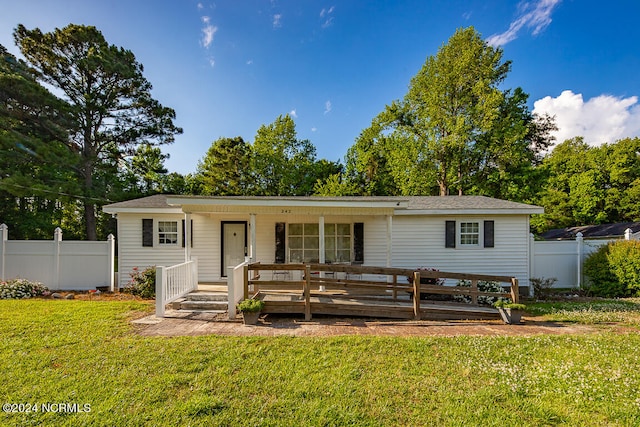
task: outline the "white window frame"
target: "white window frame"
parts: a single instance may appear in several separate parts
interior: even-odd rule
[[[158,246],[163,247],[174,247],[179,245],[180,239],[180,232],[179,221],[173,220],[157,220],[157,228],[156,239]],[[168,223],[175,224],[175,231],[161,231],[161,224],[165,225]],[[173,242],[169,241],[169,242],[166,241],[168,237],[175,235],[175,241]],[[164,238],[165,241],[163,241],[163,236]]]
[[[325,261],[326,259],[326,237],[334,237],[335,239],[334,255],[337,257],[338,250],[340,250],[337,245],[338,237],[349,237],[349,247],[348,251],[349,255],[349,261],[331,261],[336,263],[345,262],[352,263],[354,252],[353,243],[354,245],[353,232],[353,223],[348,223],[344,222],[342,223],[325,223],[325,233],[324,237],[325,241]],[[308,224],[317,224],[312,222],[297,223],[287,223],[286,245],[287,251],[287,262],[292,262],[291,257],[291,251],[302,251],[303,255],[303,263],[308,262],[304,260],[304,255],[306,251],[314,251],[316,248],[305,249],[304,243],[306,238],[310,238],[317,237],[319,242],[320,235],[306,235],[303,230],[303,235],[293,234],[295,235],[290,234],[290,229],[291,225],[301,225],[304,231],[304,226]],[[302,248],[292,249],[290,245],[290,237],[302,238]],[[338,234],[338,225],[349,225],[349,235]],[[335,233],[331,236],[327,236],[326,230],[328,225],[332,225],[335,226]],[[318,246],[318,257],[319,255],[319,244]]]
[[[482,220],[474,219],[461,219],[456,221],[456,239],[457,247],[463,249],[478,249],[483,248],[484,237],[483,235],[484,229]],[[462,229],[464,224],[476,224],[477,226],[477,243],[463,243],[463,235],[475,235],[476,233],[463,233]]]

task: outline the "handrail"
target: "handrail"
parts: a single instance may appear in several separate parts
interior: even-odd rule
[[[360,288],[375,291],[392,291],[395,300],[398,292],[411,292],[413,301],[415,318],[420,319],[420,293],[431,293],[470,296],[472,304],[477,304],[479,296],[509,297],[517,304],[519,296],[517,278],[508,276],[448,272],[440,271],[425,271],[412,269],[338,264],[271,264],[253,263],[246,266],[247,272],[245,276],[248,284],[254,286],[254,291],[258,291],[260,287],[280,288],[280,290],[300,290],[305,300],[305,313],[311,311],[307,308],[311,286],[322,290],[326,286],[344,290]],[[303,271],[303,280],[260,280],[260,271]],[[323,273],[316,277],[312,277],[312,272],[325,273],[342,273],[359,275],[388,276],[387,281],[360,279],[338,279],[334,277],[323,277]],[[423,284],[419,283],[421,278],[465,280],[471,281],[471,286],[467,287],[459,286],[442,286]],[[478,289],[478,281],[495,281],[508,284],[510,292],[483,292]],[[410,277],[414,279],[401,284],[398,280],[399,276]],[[255,271],[254,278],[249,277],[251,271]]]
[[[228,305],[228,318],[232,320],[236,318],[236,304],[248,296],[245,292],[245,283],[247,279],[248,273],[247,267],[249,263],[245,261],[234,267],[228,267],[227,270]]]
[[[198,281],[198,266],[197,259],[195,258],[190,261],[168,267],[160,266],[156,266],[156,317],[164,317],[166,304],[174,301],[192,291],[197,289]]]

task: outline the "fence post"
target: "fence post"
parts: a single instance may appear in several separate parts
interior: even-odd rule
[[[582,272],[583,254],[584,248],[583,235],[580,231],[576,234],[577,250],[577,269],[576,286],[579,290],[581,288],[582,276]]]
[[[53,244],[54,248],[53,259],[53,288],[58,290],[60,286],[60,250],[62,238],[62,231],[60,227],[57,227],[54,232],[54,239]]]
[[[164,317],[165,311],[165,307],[164,300],[165,296],[164,293],[166,276],[165,271],[166,268],[163,266],[156,266],[156,317]]]
[[[235,298],[236,300],[235,289],[235,280],[236,280],[234,272],[235,268],[228,266],[227,269],[227,288],[228,310],[228,319],[232,320],[236,319]]]
[[[8,226],[4,223],[0,225],[0,281],[5,281],[5,265],[6,247],[6,243],[8,239]]]
[[[631,240],[634,238],[632,237],[633,231],[629,228],[627,228],[625,231],[625,240]]]
[[[109,234],[107,237],[108,266],[108,272],[107,283],[111,292],[115,292],[115,282],[114,278],[115,270],[115,238],[113,234]]]
[[[528,292],[530,297],[534,297],[534,289],[531,283],[531,278],[535,276],[535,260],[536,256],[535,251],[535,237],[533,233],[530,233],[529,236],[530,240],[529,241],[529,263],[530,263],[529,267],[528,288],[529,288]]]
[[[311,320],[311,312],[310,297],[311,275],[310,265],[305,265],[305,280],[303,286],[303,292],[305,300],[305,320],[307,321]]]

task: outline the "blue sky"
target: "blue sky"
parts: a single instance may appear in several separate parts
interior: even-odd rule
[[[11,33],[18,23],[48,31],[73,23],[97,26],[110,43],[130,49],[145,67],[145,76],[154,85],[153,95],[164,105],[176,109],[178,125],[185,129],[173,145],[162,148],[172,156],[166,163],[170,171],[192,173],[212,142],[220,137],[240,136],[252,142],[259,126],[273,122],[278,115],[290,113],[295,120],[299,138],[312,140],[321,158],[341,161],[357,136],[388,103],[405,95],[411,77],[416,74],[428,56],[434,55],[459,27],[473,26],[492,44],[501,46],[513,66],[503,88],[522,87],[530,96],[530,108],[556,115],[559,127],[558,140],[580,135],[594,145],[640,134],[640,36],[636,29],[640,8],[638,0],[533,0],[529,1],[465,0],[356,1],[352,0],[100,0],[0,0],[0,43],[18,55]]]

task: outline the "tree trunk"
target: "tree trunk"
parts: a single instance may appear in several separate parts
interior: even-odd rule
[[[97,241],[97,225],[95,211],[95,205],[89,201],[84,201],[84,213],[86,228],[86,239],[90,241]]]

